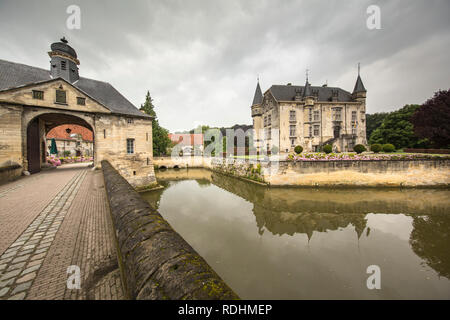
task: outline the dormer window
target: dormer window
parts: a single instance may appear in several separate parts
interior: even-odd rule
[[[66,61],[61,61],[61,70],[66,70]]]
[[[33,90],[32,93],[33,99],[37,99],[42,100],[44,99],[44,93],[43,91]]]
[[[56,103],[66,104],[66,91],[62,90],[56,90]]]
[[[86,99],[83,97],[77,97],[77,104],[80,105],[85,105],[86,103]]]
[[[131,118],[127,118],[127,123],[129,124],[133,124],[133,119]]]

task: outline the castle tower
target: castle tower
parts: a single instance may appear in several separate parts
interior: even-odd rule
[[[360,76],[360,65],[358,62],[358,76],[354,88],[352,95],[352,98],[356,101],[361,103],[360,111],[361,115],[361,124],[358,128],[359,132],[358,136],[361,137],[356,142],[362,144],[367,145],[366,129],[366,123],[365,125],[366,118],[365,114],[366,110],[366,95],[367,91],[364,86],[364,85]]]
[[[307,68],[306,73],[306,80],[303,93],[302,99],[304,100],[305,106],[306,107],[312,107],[314,104],[314,97],[312,92],[311,85],[309,82],[308,73],[309,70]]]
[[[366,91],[367,92],[363,84],[362,80],[360,76],[360,66],[358,63],[358,75],[354,88],[352,95],[353,95],[353,99],[357,100],[355,101],[363,102],[365,106],[366,95]]]
[[[253,142],[257,152],[261,152],[261,143],[263,126],[262,117],[262,109],[261,105],[263,100],[263,97],[259,82],[259,78],[258,80],[251,108],[252,115],[253,121]]]
[[[68,41],[63,37],[60,42],[56,42],[51,45],[51,51],[48,53],[51,59],[50,64],[50,70],[52,78],[56,78],[60,77],[71,83],[73,83],[79,79],[79,75],[78,66],[80,63],[78,59],[75,51],[72,47],[68,45]]]

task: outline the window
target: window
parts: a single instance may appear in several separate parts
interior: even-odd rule
[[[318,125],[314,125],[314,136],[319,136],[320,126]]]
[[[106,129],[103,130],[104,138],[106,138]]]
[[[356,135],[357,133],[357,126],[356,125],[352,125],[352,135]]]
[[[319,111],[314,111],[314,121],[319,121]]]
[[[85,101],[87,100],[83,97],[77,97],[77,104],[80,105],[85,105]]]
[[[312,122],[312,117],[313,111],[310,107],[309,112],[309,122]]]
[[[56,103],[61,103],[65,104],[66,102],[66,91],[62,90],[56,90]]]
[[[43,91],[33,90],[32,93],[33,99],[37,99],[42,100],[44,99],[44,93]]]
[[[267,124],[267,116],[264,116],[264,126],[268,125]]]
[[[333,108],[333,120],[336,121],[341,121],[341,108]]]
[[[356,111],[352,111],[352,121],[356,121],[357,119],[357,115]]]
[[[66,70],[66,61],[61,61],[61,70]]]
[[[296,126],[294,125],[290,125],[289,129],[289,133],[290,137],[295,137],[296,135]]]
[[[312,137],[312,127],[310,124],[309,129],[309,137]]]
[[[291,146],[294,147],[295,145],[295,139],[291,139]]]
[[[271,123],[271,114],[269,114],[268,117],[268,125],[271,125],[272,121]]]
[[[289,117],[289,121],[296,121],[296,112],[295,110],[291,110],[290,113]]]
[[[133,124],[133,119],[131,118],[127,118],[127,123],[129,124]]]
[[[134,139],[127,139],[127,153],[129,154],[133,154],[134,152]]]

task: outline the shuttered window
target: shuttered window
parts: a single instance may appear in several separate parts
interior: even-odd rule
[[[44,92],[42,91],[34,90],[32,91],[33,99],[37,99],[42,100],[44,99]]]
[[[56,102],[59,103],[64,103],[65,105],[66,101],[66,91],[62,90],[56,90]]]

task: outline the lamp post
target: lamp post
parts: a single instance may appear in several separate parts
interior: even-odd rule
[[[67,133],[69,138],[70,138],[70,134],[72,130],[69,128],[66,129],[66,133]],[[64,152],[63,156],[66,156],[66,153],[65,150],[66,152],[65,147],[65,139],[64,142]]]

